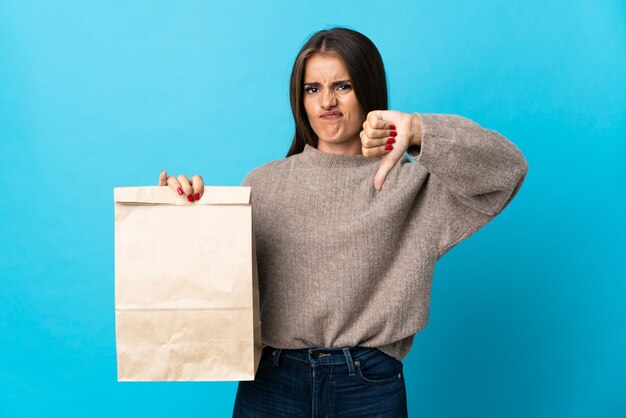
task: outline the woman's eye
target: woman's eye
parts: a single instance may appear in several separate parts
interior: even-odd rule
[[[306,87],[305,86],[304,91],[309,94],[315,93],[319,91],[318,88],[314,87]],[[343,84],[336,87],[341,91],[343,91],[351,88],[351,85],[349,84]]]

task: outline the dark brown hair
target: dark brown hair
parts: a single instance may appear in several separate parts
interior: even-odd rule
[[[386,76],[382,59],[378,50],[371,40],[364,35],[356,31],[341,27],[335,27],[330,29],[318,31],[306,42],[298,54],[293,65],[290,80],[290,102],[295,124],[295,132],[293,140],[286,157],[302,152],[306,143],[317,148],[317,136],[310,125],[303,103],[304,81],[304,71],[307,60],[314,54],[337,54],[342,58],[350,76],[356,97],[363,110],[365,115],[372,110],[387,110],[388,102]]]

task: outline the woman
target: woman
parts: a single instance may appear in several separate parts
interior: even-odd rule
[[[272,161],[249,172],[242,184],[251,188],[259,274],[263,351],[255,381],[239,381],[233,415],[237,417],[360,417],[407,417],[407,406],[402,359],[408,354],[415,334],[427,324],[434,263],[455,245],[478,230],[504,209],[519,190],[527,171],[526,160],[514,144],[502,136],[458,115],[404,113],[387,110],[387,92],[384,66],[378,50],[366,36],[346,28],[335,28],[318,32],[307,41],[296,58],[290,80],[291,107],[295,121],[295,136],[286,158]],[[170,186],[192,202],[202,196],[202,177],[169,176],[163,171],[158,184]]]

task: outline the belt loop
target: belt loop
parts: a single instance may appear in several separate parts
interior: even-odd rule
[[[354,363],[353,365],[352,357],[350,353],[349,348],[345,347],[344,349],[343,347],[344,356],[345,356],[349,371],[349,376],[351,376],[355,374]]]
[[[277,366],[279,365],[278,360],[280,355],[282,351],[282,349],[278,348],[273,351],[273,363],[276,367]]]

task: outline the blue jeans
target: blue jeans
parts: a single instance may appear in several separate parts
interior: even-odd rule
[[[375,348],[359,347],[337,348],[283,349],[264,347],[254,381],[239,381],[233,412],[233,418],[264,417],[302,417],[313,418],[322,417],[337,418],[341,417],[400,418],[408,416],[405,385],[402,362]]]

